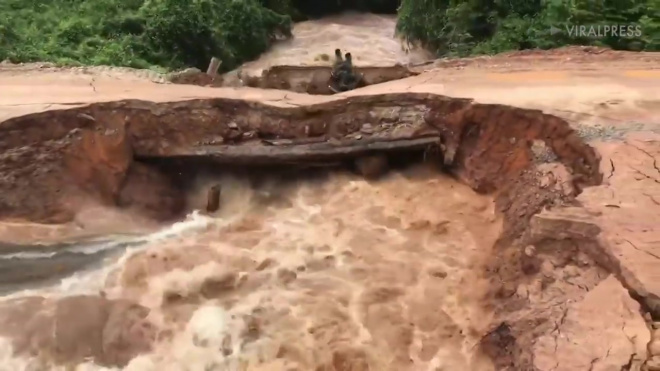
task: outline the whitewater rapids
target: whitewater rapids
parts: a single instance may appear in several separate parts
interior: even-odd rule
[[[48,287],[14,292],[4,300],[41,296],[56,301],[71,295],[101,295],[110,299],[125,299],[149,308],[149,319],[161,333],[171,334],[155,342],[151,351],[132,359],[124,369],[129,371],[206,370],[304,370],[324,369],[379,370],[491,369],[486,361],[474,355],[476,336],[489,321],[477,302],[482,288],[478,276],[480,257],[487,255],[501,228],[490,198],[476,195],[472,190],[423,166],[390,175],[378,182],[368,182],[350,173],[331,173],[322,177],[291,180],[272,178],[256,183],[246,176],[227,176],[199,179],[199,189],[191,193],[189,203],[201,206],[206,185],[221,182],[223,189],[223,208],[215,215],[190,214],[187,219],[150,235],[131,238],[120,256],[105,261],[101,267],[77,273]],[[2,341],[0,370],[37,370],[44,360],[13,354],[9,336]],[[90,362],[78,365],[76,370],[108,370]]]

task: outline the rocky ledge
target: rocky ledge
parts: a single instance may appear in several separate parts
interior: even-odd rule
[[[240,77],[241,83],[234,81],[229,77],[225,80],[225,85],[231,85],[255,87],[265,89],[278,89],[318,95],[329,95],[334,94],[329,87],[330,76],[332,71],[331,66],[305,66],[277,65],[262,71],[261,75],[254,75],[242,72]],[[360,87],[388,82],[420,74],[403,65],[398,64],[393,66],[373,66],[355,67],[355,72],[361,75]]]

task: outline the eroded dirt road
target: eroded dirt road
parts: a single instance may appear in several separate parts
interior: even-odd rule
[[[415,77],[330,97],[311,96],[287,92],[155,84],[127,74],[76,74],[60,71],[0,72],[0,121],[34,112],[83,106],[88,103],[132,99],[161,102],[220,97],[262,102],[279,107],[297,107],[367,95],[413,92],[473,98],[478,102],[539,109],[565,119],[601,157],[602,185],[585,188],[572,205],[544,211],[530,219],[522,215],[553,183],[571,193],[569,171],[555,163],[545,148],[538,149],[538,167],[544,175],[540,188],[508,196],[508,210],[496,212],[492,199],[422,167],[396,173],[375,184],[349,174],[287,184],[275,180],[261,189],[247,187],[243,178],[226,178],[232,202],[213,218],[195,217],[191,223],[203,231],[183,233],[178,239],[155,242],[75,287],[92,296],[60,299],[62,288],[50,290],[49,297],[7,302],[0,309],[0,322],[22,324],[1,329],[16,351],[41,351],[41,361],[77,362],[90,355],[106,365],[124,365],[138,352],[146,353],[126,366],[128,370],[240,369],[399,370],[468,369],[607,370],[634,367],[659,352],[657,345],[649,346],[651,321],[660,321],[660,95],[660,56],[633,54],[596,54],[575,50],[552,54],[536,53],[444,64]],[[94,229],[109,233],[108,223],[120,231],[139,223],[133,215],[113,214],[113,223],[93,221],[100,214],[87,212],[73,224],[60,227],[4,224],[3,238],[28,242],[34,235],[54,239]],[[517,222],[525,236],[502,247],[495,242],[503,231],[514,229]],[[27,357],[12,358],[8,353],[0,369],[25,369]]]

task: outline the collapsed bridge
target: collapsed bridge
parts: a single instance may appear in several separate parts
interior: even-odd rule
[[[0,124],[0,172],[0,216],[6,219],[19,219],[49,223],[60,223],[72,220],[86,198],[111,206],[140,211],[155,218],[178,218],[185,209],[185,191],[176,180],[176,172],[186,169],[194,173],[197,160],[210,162],[217,171],[232,167],[269,166],[299,167],[330,166],[352,163],[360,170],[365,158],[379,166],[411,153],[436,154],[430,158],[477,191],[494,194],[498,211],[505,215],[503,231],[487,265],[493,277],[491,293],[504,302],[509,299],[512,284],[537,273],[520,256],[520,241],[539,239],[537,245],[546,248],[556,242],[555,229],[545,230],[549,215],[535,217],[543,207],[571,202],[584,187],[601,184],[603,177],[599,171],[600,157],[594,149],[582,141],[564,120],[542,112],[501,105],[484,104],[432,94],[404,93],[344,98],[307,106],[281,106],[234,99],[211,98],[169,103],[159,103],[131,100],[93,104],[77,108],[45,112],[13,118]],[[500,324],[482,340],[481,346],[492,358],[523,367],[531,339],[521,336],[524,320]],[[542,143],[570,175],[570,191],[539,179],[533,144]],[[591,227],[585,243],[593,244],[600,229]],[[642,303],[651,307],[654,297],[638,290]],[[378,175],[383,171],[362,171],[364,175]],[[538,231],[528,231],[530,219]],[[634,286],[622,278],[627,288]],[[569,227],[565,233],[577,233]],[[170,166],[181,161],[184,166]]]
[[[148,210],[150,214],[169,216],[181,213],[183,196],[170,175],[148,162],[160,159],[207,159],[220,164],[247,165],[295,164],[305,166],[351,161],[360,158],[399,152],[431,152],[440,154],[439,160],[457,176],[475,189],[486,193],[501,189],[521,172],[533,169],[532,142],[541,140],[573,174],[576,188],[600,183],[599,159],[595,151],[583,142],[564,120],[538,111],[499,105],[477,104],[468,99],[458,99],[432,94],[407,93],[352,97],[309,106],[283,107],[249,101],[220,98],[168,103],[156,103],[132,100],[92,104],[84,107],[38,113],[6,120],[1,126],[0,148],[3,152],[0,164],[4,179],[0,184],[0,216],[54,222],[68,221],[75,213],[75,202],[69,201],[84,195],[108,204]],[[162,191],[172,202],[147,201],[131,194],[145,188],[151,189],[152,197]]]

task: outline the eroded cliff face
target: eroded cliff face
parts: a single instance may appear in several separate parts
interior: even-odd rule
[[[469,100],[426,94],[386,94],[382,95],[356,97],[303,107],[281,107],[230,99],[211,99],[159,104],[140,101],[125,101],[93,104],[87,107],[39,113],[9,120],[1,124],[0,149],[3,153],[0,165],[2,172],[0,217],[19,218],[43,222],[66,222],[86,200],[112,205],[147,209],[166,218],[177,214],[183,206],[182,196],[168,176],[135,160],[140,158],[209,157],[227,150],[242,150],[237,156],[248,163],[265,146],[275,146],[280,153],[294,152],[297,144],[322,143],[331,148],[363,147],[368,152],[370,143],[392,142],[423,138],[438,138],[435,152],[446,150],[444,162],[469,185],[481,192],[504,190],[533,167],[532,141],[543,141],[572,172],[575,186],[597,185],[602,177],[598,172],[598,158],[594,150],[581,142],[564,120],[540,112],[504,106],[475,104]],[[297,157],[299,162],[315,158],[318,151],[310,147]],[[152,190],[150,197],[135,197],[131,194],[144,187]],[[157,194],[169,201],[153,202]]]
[[[446,163],[458,165],[461,178],[477,191],[488,192],[503,188],[510,180],[511,175],[528,168],[533,161],[535,155],[532,150],[535,141],[539,141],[562,163],[572,172],[574,184],[579,191],[581,187],[600,184],[602,177],[599,171],[600,158],[594,149],[585,144],[563,119],[537,111],[518,109],[502,105],[471,104],[457,111],[452,110],[447,104],[436,103],[427,116],[426,121],[440,132],[444,140],[446,148]]]
[[[494,359],[500,369],[525,370],[535,368],[533,341],[547,334],[562,313],[560,308],[530,294],[536,289],[524,286],[540,275],[549,274],[548,285],[565,283],[541,267],[544,260],[560,259],[554,265],[568,269],[579,265],[584,271],[584,287],[595,287],[608,273],[595,258],[576,247],[572,250],[555,248],[552,239],[528,228],[530,219],[545,207],[570,204],[583,187],[600,184],[599,157],[595,150],[583,142],[564,120],[542,112],[499,105],[478,104],[468,100],[428,94],[408,93],[353,97],[310,106],[284,107],[231,99],[211,99],[159,104],[140,101],[125,101],[95,104],[81,108],[45,112],[12,119],[0,124],[0,171],[0,217],[46,222],[67,222],[89,202],[133,209],[160,219],[172,218],[185,209],[184,192],[168,172],[147,164],[143,159],[176,159],[190,157],[237,161],[246,164],[283,163],[295,157],[295,164],[357,157],[358,169],[370,162],[382,164],[382,157],[372,159],[373,152],[387,152],[410,144],[414,140],[424,140],[421,150],[477,191],[494,194],[499,211],[504,214],[504,231],[486,264],[486,276],[491,279],[490,294],[486,301],[495,312],[495,327],[482,343],[482,350]],[[563,165],[561,171],[544,169],[536,161],[543,156],[550,156]],[[581,242],[576,238],[567,238],[570,247]],[[584,298],[585,291],[571,293],[576,298]],[[124,364],[125,357],[108,363]],[[275,156],[263,156],[265,147]],[[529,294],[519,297],[522,289]],[[535,243],[535,249],[525,249]]]

